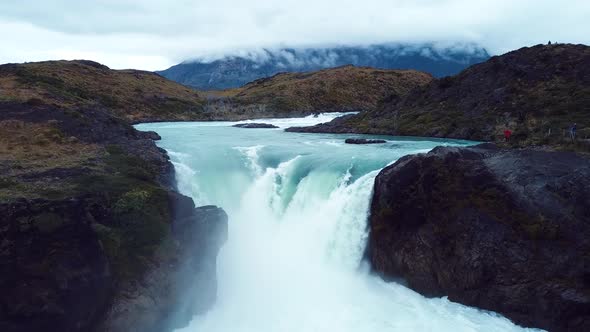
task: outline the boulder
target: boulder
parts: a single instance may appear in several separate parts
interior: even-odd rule
[[[368,256],[375,271],[385,277],[403,280],[411,288],[427,296],[447,296],[453,301],[501,313],[519,324],[554,331],[590,331],[590,190],[590,160],[573,153],[532,150],[503,150],[489,144],[468,148],[439,147],[429,153],[405,157],[380,172],[375,182],[370,218],[370,238]]]

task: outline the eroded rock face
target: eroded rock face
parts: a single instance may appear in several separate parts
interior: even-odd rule
[[[221,209],[215,206],[195,207],[192,199],[174,192],[169,192],[169,201],[174,211],[171,242],[163,245],[156,255],[156,259],[142,280],[131,280],[123,284],[99,330],[116,332],[131,331],[169,331],[187,325],[194,315],[204,312],[215,302],[217,288],[216,273],[217,254],[227,237],[227,214]]]
[[[382,171],[376,179],[371,208],[369,258],[375,270],[384,276],[404,279],[409,287],[429,296],[448,296],[453,301],[501,313],[519,324],[557,331],[590,331],[590,202],[590,160],[571,153],[524,150],[500,150],[490,144],[471,148],[437,148],[427,154],[405,157]]]
[[[192,316],[205,310],[213,304],[216,294],[216,257],[227,236],[227,216],[223,210],[212,206],[195,208],[192,199],[170,190],[168,206],[174,215],[166,229],[153,240],[158,247],[153,254],[142,256],[127,250],[145,250],[145,247],[133,247],[117,238],[118,230],[112,226],[117,220],[110,206],[98,197],[84,197],[60,201],[34,200],[22,200],[7,204],[0,204],[1,223],[0,230],[0,331],[54,331],[165,331],[187,324]],[[113,265],[126,261],[118,255],[133,255],[148,260],[142,264],[144,271],[139,278],[137,273],[126,275],[117,272]],[[136,241],[149,241],[138,238],[147,234],[139,230],[128,234],[137,237]]]
[[[0,331],[88,331],[104,310],[114,289],[114,280],[107,257],[100,242],[99,236],[93,231],[91,224],[106,214],[100,205],[91,204],[81,199],[73,199],[65,201],[53,202],[41,200],[29,201],[24,200],[8,204],[0,204],[0,213],[2,221],[0,225],[0,294]]]

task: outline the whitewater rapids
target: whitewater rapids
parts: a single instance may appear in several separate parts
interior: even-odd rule
[[[158,144],[168,150],[176,169],[179,191],[194,198],[197,205],[217,204],[229,213],[229,239],[218,257],[218,300],[208,313],[195,317],[190,324],[178,332],[207,332],[420,331],[525,331],[499,315],[453,303],[444,298],[428,299],[397,283],[384,281],[370,274],[363,257],[368,238],[367,219],[374,180],[380,169],[406,154],[425,152],[438,145],[469,145],[465,141],[387,138],[387,144],[378,146],[350,146],[343,143],[345,136],[287,133],[280,129],[246,129],[229,127],[234,123],[214,122],[196,123],[164,123],[138,125],[139,129],[157,131],[164,139]],[[332,115],[322,115],[316,118],[256,120],[280,126],[309,125],[331,119]]]

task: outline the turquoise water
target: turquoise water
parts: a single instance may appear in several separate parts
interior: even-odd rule
[[[157,131],[162,137],[159,145],[168,151],[176,169],[179,191],[194,198],[197,205],[213,204],[223,207],[229,214],[229,240],[218,256],[218,299],[214,307],[204,315],[196,316],[189,326],[178,331],[243,332],[355,331],[523,331],[501,316],[450,302],[446,298],[428,299],[396,283],[383,281],[370,273],[362,258],[367,240],[367,217],[374,179],[379,170],[405,155],[426,152],[439,145],[463,146],[474,144],[468,141],[389,137],[386,144],[372,145],[344,145],[344,139],[355,135],[285,133],[282,128],[299,125],[308,125],[330,120],[334,115],[325,114],[315,118],[260,120],[282,127],[278,129],[253,129],[233,128],[229,122],[156,123],[137,125],[138,129]]]

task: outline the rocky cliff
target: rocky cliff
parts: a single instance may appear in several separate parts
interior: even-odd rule
[[[429,296],[448,296],[450,300],[498,312],[520,324],[555,331],[590,331],[590,180],[590,160],[573,153],[536,150],[503,150],[487,144],[471,148],[437,148],[427,154],[405,157],[381,171],[376,179],[370,217],[370,240],[368,255],[375,271],[386,277],[401,279],[411,288]]]
[[[0,102],[0,293],[0,331],[45,331],[49,329],[63,331],[165,331],[188,322],[191,316],[207,308],[214,300],[216,255],[226,235],[227,217],[221,209],[214,207],[195,208],[192,200],[175,192],[173,168],[165,152],[154,145],[157,133],[141,133],[115,115],[117,111],[96,104],[64,105],[34,99],[28,102]]]
[[[567,141],[567,130],[574,123],[578,124],[580,138],[587,138],[590,134],[590,55],[590,47],[584,45],[554,44],[526,47],[500,56],[496,56],[483,63],[474,65],[457,75],[436,80],[400,98],[390,98],[379,109],[309,128],[295,128],[291,131],[324,132],[344,132],[457,138],[490,141],[499,141],[503,139],[502,131],[509,129],[514,132],[512,145],[560,145]]]

